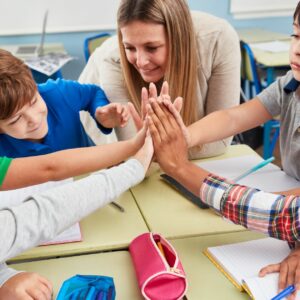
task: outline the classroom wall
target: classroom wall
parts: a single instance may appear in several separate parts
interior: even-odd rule
[[[237,28],[258,27],[287,34],[291,33],[292,17],[276,17],[260,19],[244,20],[237,20],[233,19],[229,12],[230,0],[189,0],[189,5],[192,10],[201,10],[226,19],[235,27]],[[72,33],[47,34],[45,42],[54,42],[63,43],[65,48],[70,55],[76,57],[76,60],[70,62],[64,67],[62,71],[65,78],[76,80],[84,67],[85,63],[83,52],[83,42],[86,37],[94,35],[99,32],[76,32]],[[34,35],[4,36],[0,36],[0,44],[31,43],[39,43],[40,39],[40,35]]]

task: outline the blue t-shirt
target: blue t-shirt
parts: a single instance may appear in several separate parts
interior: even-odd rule
[[[73,148],[92,146],[94,144],[90,138],[86,133],[80,121],[80,117],[79,113],[81,110],[88,111],[94,117],[97,106],[98,107],[106,106],[109,102],[105,94],[98,86],[90,84],[81,84],[77,82],[59,79],[55,81],[49,80],[43,84],[38,85],[38,90],[41,96],[44,100],[48,109],[48,114],[47,118],[49,130],[42,143],[35,143],[30,141],[14,138],[5,134],[0,134],[0,156],[6,156],[14,158],[32,156],[46,154],[61,150]],[[99,127],[103,133],[108,134],[112,130],[105,128],[98,124]]]

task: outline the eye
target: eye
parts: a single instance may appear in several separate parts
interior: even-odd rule
[[[151,52],[155,52],[156,51],[158,47],[147,46],[147,48],[146,46],[147,51]]]
[[[125,50],[130,51],[135,51],[135,48],[131,46],[126,46],[124,45]]]
[[[38,100],[36,96],[30,103],[31,106],[33,106],[37,101]]]
[[[18,116],[10,122],[7,124],[10,125],[8,126],[13,125],[19,121],[21,117],[21,115]]]
[[[299,38],[299,35],[295,34],[291,34],[291,37],[294,38]]]

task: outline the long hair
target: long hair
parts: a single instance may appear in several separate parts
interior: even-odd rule
[[[197,66],[198,68],[197,53],[197,47],[193,24],[190,12],[187,4],[185,0],[121,0],[118,12],[118,33],[121,62],[125,83],[133,103],[139,112],[141,105],[140,95],[142,87],[146,85],[138,71],[128,62],[122,40],[121,28],[133,21],[139,21],[164,25],[167,34],[169,54],[168,55],[168,61],[166,71],[163,79],[168,81],[170,89],[170,95],[172,100],[179,96],[183,97],[183,107],[181,114],[186,125],[189,125],[197,120],[198,102],[196,98]]]

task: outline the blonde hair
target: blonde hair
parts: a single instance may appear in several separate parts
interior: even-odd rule
[[[140,98],[141,88],[146,85],[139,73],[128,61],[126,57],[124,46],[122,42],[122,35],[120,29],[133,21],[138,21],[161,24],[165,27],[168,39],[169,56],[165,75],[163,79],[168,81],[170,88],[170,93],[172,101],[179,96],[183,97],[183,107],[181,114],[186,125],[191,124],[197,120],[198,103],[196,99],[197,65],[198,67],[197,54],[197,47],[193,24],[190,12],[187,4],[185,0],[121,0],[118,12],[118,33],[121,63],[126,86],[134,104],[136,109],[140,111],[141,104]]]
[[[17,111],[32,100],[37,90],[35,82],[33,78],[30,70],[23,61],[17,58],[7,51],[0,49],[0,120],[8,119]]]

